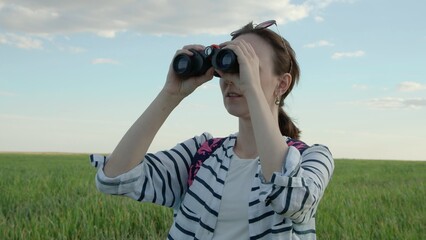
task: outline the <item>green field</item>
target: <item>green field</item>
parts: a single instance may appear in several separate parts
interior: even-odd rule
[[[0,153],[0,239],[165,239],[172,217],[172,212],[168,209],[149,204],[143,204],[123,197],[107,196],[97,191],[94,184],[95,169],[90,166],[87,155],[45,154],[12,154]],[[317,239],[426,239],[426,162],[380,161],[336,160],[336,166],[333,178],[320,205],[317,214]]]

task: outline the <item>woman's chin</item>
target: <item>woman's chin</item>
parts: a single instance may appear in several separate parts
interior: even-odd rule
[[[227,110],[229,114],[236,117],[241,118],[249,117],[249,112],[247,111],[245,111],[241,108],[230,107],[226,107]]]

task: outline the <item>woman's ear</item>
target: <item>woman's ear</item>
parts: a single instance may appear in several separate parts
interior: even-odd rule
[[[281,96],[287,92],[290,87],[292,82],[292,78],[291,74],[287,73],[286,73],[282,75],[278,78],[278,84],[276,88],[276,91],[277,95]]]

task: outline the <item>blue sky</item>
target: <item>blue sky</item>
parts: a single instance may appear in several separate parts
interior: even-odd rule
[[[426,160],[422,150],[426,147],[426,39],[425,16],[426,2],[414,0],[402,1],[333,0],[281,1],[219,1],[146,1],[103,1],[102,5],[94,1],[0,0],[0,151],[59,152],[95,152],[108,153],[112,151],[124,133],[154,98],[163,85],[170,61],[176,50],[184,45],[196,43],[207,45],[229,40],[229,33],[252,20],[256,22],[272,19],[277,19],[279,32],[291,43],[296,52],[302,72],[300,83],[286,100],[286,110],[302,130],[302,139],[309,144],[318,143],[328,145],[336,158]],[[213,79],[182,102],[172,114],[158,134],[150,150],[155,151],[173,147],[176,143],[206,131],[218,136],[224,136],[237,131],[237,119],[229,115],[223,106],[217,79]]]

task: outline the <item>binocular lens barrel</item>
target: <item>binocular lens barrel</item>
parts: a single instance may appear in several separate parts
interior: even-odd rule
[[[221,49],[217,54],[213,56],[212,61],[212,63],[213,67],[222,71],[230,73],[237,73],[239,65],[238,64],[237,57],[233,51],[229,49]]]
[[[213,66],[215,69],[230,73],[238,73],[239,65],[237,59],[237,57],[233,51],[229,49],[220,49],[209,46],[203,51],[190,50],[194,54],[191,56],[183,53],[176,56],[173,61],[173,68],[176,74],[184,79],[194,76],[199,76],[205,74],[208,69]],[[216,73],[215,76],[219,76]]]
[[[181,54],[183,55],[178,55],[175,59],[173,66],[175,71],[178,75],[185,74],[191,67],[191,60],[189,56],[187,55],[185,55]]]
[[[173,68],[176,74],[181,77],[184,78],[188,78],[192,76],[196,76],[204,74],[211,65],[206,61],[205,60],[205,56],[201,53],[194,50],[190,50],[194,54],[191,56],[183,53],[176,56],[173,61]]]

